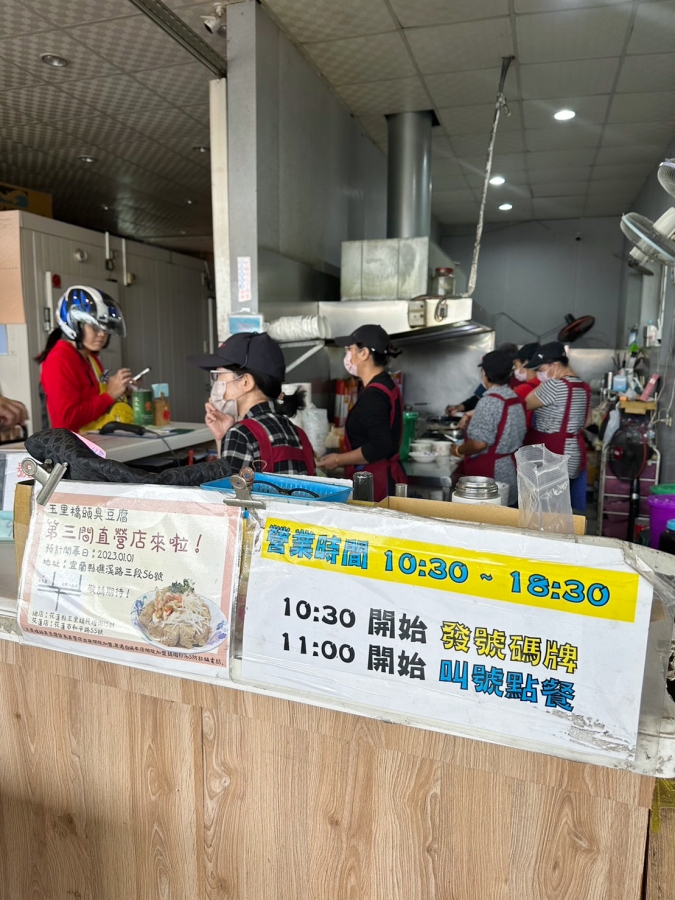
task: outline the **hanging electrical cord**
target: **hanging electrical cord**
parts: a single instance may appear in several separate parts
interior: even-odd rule
[[[488,149],[483,187],[473,254],[467,290],[461,297],[468,298],[472,297],[476,285],[478,260],[480,251],[483,229],[486,203],[492,167],[497,129],[502,110],[507,116],[511,115],[504,92],[505,81],[510,66],[515,56],[502,57],[502,67]]]

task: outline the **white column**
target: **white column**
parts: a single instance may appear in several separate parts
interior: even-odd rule
[[[225,341],[229,334],[228,318],[232,310],[231,295],[231,277],[229,203],[227,105],[227,80],[223,78],[210,82],[210,137],[212,205],[217,318],[217,333],[219,342]]]

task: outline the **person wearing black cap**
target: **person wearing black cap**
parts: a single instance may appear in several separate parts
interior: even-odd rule
[[[467,440],[451,448],[452,455],[463,459],[462,474],[489,477],[509,485],[509,506],[517,504],[517,480],[514,454],[522,445],[526,432],[525,411],[521,400],[508,385],[512,370],[513,352],[495,350],[485,355],[480,365],[485,392],[479,401],[467,429]]]
[[[485,385],[481,382],[476,388],[472,396],[466,399],[459,404],[446,406],[446,415],[453,416],[461,412],[472,412],[476,407],[478,402],[485,392]],[[499,345],[495,348],[498,351],[503,351],[512,354],[512,359],[517,354],[518,350],[517,344],[506,342]],[[513,373],[509,381],[509,385],[513,390],[519,382]]]
[[[236,473],[258,461],[262,462],[266,473],[315,475],[315,467],[312,447],[305,432],[288,420],[305,406],[304,391],[299,391],[280,401],[286,363],[280,346],[266,334],[250,332],[232,335],[218,349],[216,354],[190,359],[195,364],[211,372],[212,386],[210,398],[206,405],[205,421],[219,445],[221,456],[229,462],[232,472]]]
[[[344,363],[347,372],[363,381],[363,389],[345,424],[346,453],[330,454],[319,461],[319,465],[328,472],[343,465],[349,478],[357,469],[373,473],[374,498],[377,502],[394,493],[395,483],[407,483],[407,476],[400,462],[399,453],[403,429],[403,403],[398,387],[386,370],[389,358],[399,355],[400,351],[392,346],[387,332],[380,325],[365,325],[356,329],[351,335],[334,338],[336,345],[346,347]]]
[[[514,391],[524,403],[527,396],[540,385],[536,372],[529,365],[530,360],[539,349],[538,343],[534,342],[522,346],[515,354],[513,366],[513,376],[518,383],[515,387],[512,385]],[[533,415],[532,411],[526,409],[526,423],[529,430]]]
[[[570,367],[565,345],[558,341],[543,344],[532,357],[529,366],[536,371],[541,385],[526,398],[526,409],[535,411],[534,427],[529,430],[526,440],[526,444],[544,444],[551,452],[568,455],[568,466],[572,505],[575,510],[583,511],[586,507],[586,445],[583,435],[590,409],[591,389]]]

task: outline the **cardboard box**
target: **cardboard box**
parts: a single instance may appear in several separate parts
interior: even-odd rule
[[[398,511],[418,516],[515,528],[519,528],[519,513],[517,509],[486,504],[463,504],[448,502],[397,497],[388,497],[377,505],[382,508]],[[586,534],[586,518],[582,516],[574,516],[574,533],[578,535]]]
[[[29,529],[31,510],[32,489],[35,482],[31,481],[21,482],[17,485],[14,500],[14,533],[16,564],[17,577],[20,576],[22,562]]]

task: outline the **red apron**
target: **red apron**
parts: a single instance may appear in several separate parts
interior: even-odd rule
[[[586,444],[582,434],[583,427],[575,432],[568,432],[574,390],[580,390],[585,393],[586,405],[584,423],[587,417],[591,399],[591,388],[586,382],[569,382],[566,378],[562,378],[568,388],[568,394],[562,423],[559,431],[554,433],[547,433],[532,429],[528,431],[525,441],[525,445],[544,444],[551,452],[562,455],[566,453],[565,446],[567,439],[577,439],[581,456],[580,473],[586,469]]]
[[[373,476],[374,492],[374,499],[377,503],[389,496],[390,476],[394,484],[400,483],[408,484],[407,475],[400,461],[400,456],[398,450],[392,457],[363,465],[345,467],[345,474],[351,479],[356,471],[364,471],[371,472]],[[399,449],[401,443],[403,430],[402,397],[397,384],[392,390],[377,382],[372,382],[363,389],[377,388],[382,391],[390,398],[390,426],[393,430],[398,405],[401,411],[401,430],[398,441]],[[345,449],[351,452],[352,448],[345,429]]]
[[[301,441],[302,449],[283,444],[273,446],[266,430],[262,424],[254,419],[248,418],[242,420],[237,424],[248,429],[259,444],[260,460],[265,463],[267,472],[273,474],[277,463],[288,461],[299,462],[304,462],[309,476],[315,476],[315,467],[313,450],[306,434],[301,428],[294,426]]]
[[[495,478],[495,464],[497,460],[510,457],[515,461],[514,453],[498,453],[497,451],[507,423],[509,408],[513,406],[522,405],[523,401],[520,397],[505,398],[499,394],[483,395],[499,399],[504,405],[501,417],[498,426],[495,442],[483,452],[474,456],[464,456],[462,462],[463,475],[479,476]]]

